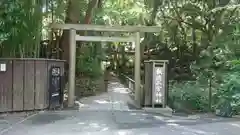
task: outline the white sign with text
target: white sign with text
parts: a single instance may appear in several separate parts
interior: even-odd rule
[[[0,64],[0,71],[6,71],[6,64],[4,63],[2,64]]]

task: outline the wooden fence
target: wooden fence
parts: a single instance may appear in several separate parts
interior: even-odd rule
[[[49,94],[50,70],[52,66],[60,67],[61,71],[61,76],[64,77],[64,61],[60,60],[44,59],[0,59],[0,112],[7,112],[20,111],[35,110],[44,109],[48,108],[49,104]]]
[[[129,90],[130,90],[129,95],[131,99],[135,100],[135,87],[134,87],[135,85],[135,81],[131,78],[123,74],[119,74],[123,77],[124,80],[124,83]],[[140,87],[142,92],[145,92],[144,91],[144,87],[141,83]],[[141,93],[143,94],[145,93]],[[143,100],[142,98],[141,100]]]

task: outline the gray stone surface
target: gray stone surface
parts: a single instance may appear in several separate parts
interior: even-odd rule
[[[11,128],[15,125],[22,122],[26,120],[26,118],[30,118],[38,113],[34,112],[19,112],[17,113],[10,113],[0,114],[0,134],[1,134]]]
[[[172,117],[172,114],[173,110],[172,109],[168,107],[164,108],[153,108],[147,107],[142,109],[144,110],[144,111],[148,113],[150,113],[163,114],[161,115]]]
[[[127,101],[129,98],[127,94],[127,90],[121,84],[114,82],[109,85],[109,92],[101,95],[81,99],[79,102],[79,108],[76,110],[54,111],[48,111],[40,113],[29,118],[26,118],[19,123],[14,125],[6,130],[1,130],[1,135],[157,135],[161,134],[166,135],[239,135],[240,129],[240,123],[237,119],[221,118],[203,115],[187,117],[167,117],[160,114],[148,113],[143,110],[133,110],[128,106]]]

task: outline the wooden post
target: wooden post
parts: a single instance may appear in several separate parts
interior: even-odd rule
[[[209,112],[213,111],[212,110],[212,78],[211,75],[209,81],[208,79],[209,87],[209,104],[208,102],[209,106]]]
[[[75,74],[76,58],[76,30],[74,29],[70,29],[70,38],[69,43],[70,47],[69,52],[70,57],[69,58],[69,80],[68,97],[68,107],[73,107],[74,105],[75,88]]]
[[[140,85],[141,81],[141,76],[140,74],[141,66],[140,51],[141,53],[140,40],[140,32],[136,32],[135,35],[135,61],[134,72],[135,88],[135,100],[138,106],[141,107],[141,89]]]

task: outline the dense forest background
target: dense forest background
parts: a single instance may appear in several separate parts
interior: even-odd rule
[[[0,57],[43,58],[52,58],[68,60],[69,51],[68,37],[70,36],[68,31],[51,30],[49,25],[52,23],[74,23],[87,24],[110,25],[134,25],[161,26],[160,33],[148,34],[141,35],[142,60],[151,59],[160,59],[169,60],[170,98],[170,106],[181,109],[193,111],[200,111],[213,110],[226,101],[230,102],[236,110],[240,111],[240,59],[240,19],[239,0],[23,0],[5,0],[0,2]],[[79,80],[79,85],[84,87],[79,90],[81,94],[86,90],[97,91],[98,82],[103,74],[102,61],[109,61],[117,73],[124,73],[129,76],[133,76],[134,47],[126,43],[78,43],[77,54],[77,73]],[[79,32],[79,34],[85,34],[97,35],[102,33],[87,32]],[[104,33],[106,35],[110,35],[114,33]]]

